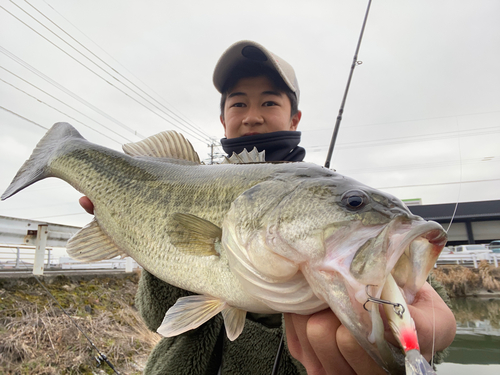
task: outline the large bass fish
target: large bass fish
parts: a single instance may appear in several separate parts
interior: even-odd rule
[[[307,163],[260,163],[250,154],[245,155],[250,162],[213,165],[202,165],[189,142],[176,132],[166,132],[137,143],[124,145],[125,154],[87,142],[70,124],[57,123],[44,136],[2,196],[2,201],[35,182],[48,177],[61,178],[91,199],[95,208],[95,219],[68,242],[67,250],[72,257],[85,261],[109,259],[119,255],[130,256],[148,271],[164,281],[197,294],[180,299],[167,313],[159,332],[166,336],[173,336],[197,327],[222,311],[228,337],[234,341],[242,331],[247,311],[258,313],[288,312],[302,314],[310,314],[330,307],[370,355],[390,373],[404,373],[405,361],[408,373],[428,373],[432,371],[418,351],[418,341],[414,324],[406,304],[412,302],[446,242],[446,234],[439,224],[426,221],[412,214],[400,200],[318,165]],[[383,339],[384,329],[378,306],[367,301],[384,301],[390,325],[402,348],[396,349]]]

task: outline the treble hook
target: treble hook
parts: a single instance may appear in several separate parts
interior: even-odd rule
[[[389,301],[373,297],[368,293],[368,287],[371,286],[377,286],[375,285],[366,285],[366,286],[365,290],[368,297],[366,302],[363,304],[363,308],[367,311],[371,311],[366,308],[366,304],[369,302],[375,303],[382,304],[392,305],[395,313],[397,314],[400,319],[403,319],[403,315],[405,311],[405,309],[403,305],[399,303],[396,303]]]

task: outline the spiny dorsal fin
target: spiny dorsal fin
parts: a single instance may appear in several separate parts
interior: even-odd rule
[[[127,254],[120,250],[112,240],[102,230],[95,219],[79,231],[68,241],[66,251],[73,258],[83,262],[92,262],[102,260],[111,259],[117,256],[127,256]]]
[[[230,306],[224,301],[213,297],[201,295],[190,296],[179,298],[175,304],[168,310],[161,325],[156,331],[166,337],[172,337],[196,328],[209,320],[220,312],[222,312],[228,337],[232,342],[240,335],[243,330],[245,322],[246,311]]]
[[[181,231],[170,234],[172,244],[184,252],[202,256],[219,255],[219,254],[215,248],[215,243],[220,243],[220,239],[222,238],[222,229],[209,221],[191,214],[175,213],[173,216],[173,220],[180,225]]]
[[[125,153],[131,156],[145,156],[163,158],[171,158],[191,161],[200,164],[200,160],[198,155],[189,141],[185,139],[183,135],[174,131],[164,131],[138,142],[125,144],[122,147]]]
[[[256,163],[260,163],[265,162],[265,150],[259,152],[256,147],[249,153],[245,148],[241,153],[237,154],[234,151],[230,158],[226,157],[222,163],[223,164],[239,164]]]

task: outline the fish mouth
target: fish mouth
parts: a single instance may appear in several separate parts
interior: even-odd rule
[[[387,314],[380,314],[384,309],[374,299],[393,298],[392,302],[407,306],[413,302],[417,293],[425,282],[428,274],[448,239],[446,233],[440,224],[411,215],[399,215],[388,222],[369,225],[363,224],[360,220],[324,229],[325,255],[316,263],[302,269],[310,284],[315,286],[317,292],[327,303],[344,325],[356,338],[362,347],[382,366],[387,369],[404,367],[404,355],[401,363],[401,351],[385,341],[385,332],[388,328]],[[406,348],[410,347],[403,334],[414,328],[409,322],[402,330],[400,344],[405,340]],[[405,309],[404,318],[410,318],[409,310]],[[389,287],[398,293],[388,293]]]
[[[367,320],[371,321],[371,330],[368,340],[377,346],[383,358],[388,359],[387,344],[384,339],[384,332],[389,326],[404,351],[412,349],[418,349],[418,341],[413,321],[409,313],[407,305],[412,304],[417,293],[426,281],[428,274],[434,265],[436,260],[446,243],[447,235],[439,223],[421,220],[409,221],[403,218],[397,218],[381,230],[378,236],[367,241],[369,246],[359,249],[352,261],[350,270],[357,278],[358,283],[355,287],[355,298],[369,316]],[[365,262],[364,267],[360,268],[359,264],[361,259]],[[368,256],[362,253],[368,253],[373,256]],[[373,271],[369,266],[375,266]],[[368,269],[363,273],[358,271]],[[399,312],[399,319],[395,314]],[[380,311],[385,311],[381,316]]]
[[[412,304],[417,293],[425,282],[439,255],[447,241],[447,235],[441,225],[432,221],[426,221],[417,217],[410,218],[402,216],[396,218],[381,228],[377,236],[367,239],[363,245],[359,247],[351,262],[346,288],[351,290],[351,300],[353,307],[361,321],[366,324],[365,339],[378,348],[378,353],[386,364],[393,363],[395,352],[385,340],[384,333],[389,327],[405,352],[412,349],[418,349],[418,341],[413,320],[410,315],[407,305]],[[398,313],[402,314],[398,318],[394,313]]]
[[[412,303],[418,290],[422,287],[430,271],[447,241],[447,235],[441,225],[432,221],[426,221],[417,216],[410,217],[401,215],[385,224],[367,226],[360,223],[353,223],[349,226],[344,225],[340,230],[334,230],[332,234],[327,237],[325,244],[327,254],[319,266],[320,271],[340,273],[350,294],[362,307],[368,297],[366,290],[370,289],[372,297],[379,298],[388,275],[391,274],[398,286],[402,291],[407,303]]]
[[[380,298],[383,287],[389,275],[391,275],[402,292],[408,304],[412,303],[417,292],[421,288],[440,253],[446,244],[447,235],[441,225],[433,221],[417,220],[409,220],[403,217],[398,217],[387,225],[378,227],[378,232],[376,236],[370,236],[374,229],[364,228],[357,231],[357,236],[361,237],[367,233],[364,243],[358,248],[353,256],[349,265],[345,264],[343,275],[359,303],[363,305],[368,299],[367,288],[369,288],[371,297]]]
[[[400,224],[400,229],[396,229],[394,234],[388,233],[390,245],[388,251],[392,255],[388,263],[388,268],[397,285],[402,289],[407,303],[412,304],[416,294],[425,282],[430,271],[434,265],[439,255],[447,242],[447,235],[441,225],[432,221],[419,220],[411,222],[409,230],[408,229],[408,224]]]

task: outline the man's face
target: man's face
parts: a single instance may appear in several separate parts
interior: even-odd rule
[[[270,80],[265,76],[240,79],[233,89],[228,93],[224,109],[224,117],[220,117],[225,130],[225,135],[228,139],[251,135],[269,133],[279,131],[292,131],[296,130],[301,117],[300,111],[291,118],[291,107],[290,100],[284,92],[277,91]]]

